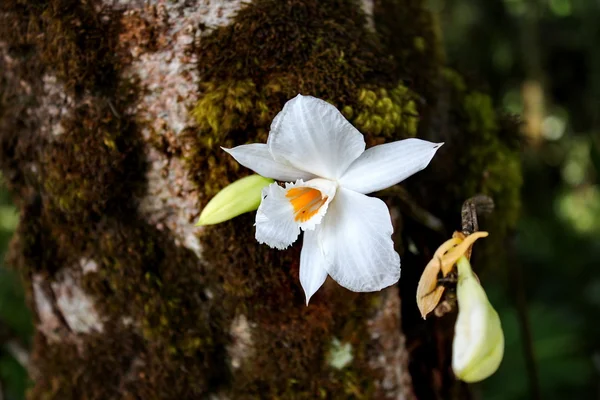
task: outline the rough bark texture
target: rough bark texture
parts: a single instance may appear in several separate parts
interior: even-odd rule
[[[38,328],[32,357],[33,399],[362,398],[413,399],[463,397],[465,388],[455,383],[448,364],[454,316],[421,321],[414,300],[417,279],[433,250],[459,225],[461,202],[480,191],[494,197],[497,211],[482,227],[492,233],[479,268],[501,246],[517,219],[520,178],[517,129],[511,120],[497,116],[487,95],[469,89],[458,73],[444,67],[434,21],[420,0],[181,0],[3,0],[0,6],[0,165],[22,215],[12,246],[10,263],[22,273]],[[192,226],[202,207],[222,186],[249,173],[223,154],[219,147],[266,141],[270,121],[287,100],[301,92],[331,101],[366,135],[368,145],[415,136],[447,143],[429,168],[405,184],[412,198],[385,196],[393,212],[398,250],[404,258],[401,285],[373,294],[354,294],[328,280],[306,308],[298,277],[300,243],[282,252],[255,243],[252,214],[206,229]],[[335,369],[331,359],[338,342],[353,355],[345,368]],[[442,222],[433,225],[425,210]]]

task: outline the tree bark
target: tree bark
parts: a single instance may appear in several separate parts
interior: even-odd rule
[[[485,223],[494,238],[481,254],[481,269],[504,241],[516,221],[520,175],[517,126],[508,118],[497,116],[487,95],[469,89],[459,74],[445,67],[434,21],[420,0],[174,0],[3,0],[0,11],[0,166],[22,215],[8,259],[24,278],[37,328],[30,369],[34,384],[28,396],[34,399],[122,399],[368,398],[387,399],[464,398],[467,388],[455,382],[449,366],[454,314],[421,321],[414,300],[417,279],[435,248],[460,226],[460,204],[480,191],[493,197],[498,209]],[[218,190],[249,172],[224,155],[219,147],[266,141],[270,122],[286,101],[298,93],[313,95],[333,102],[366,137],[368,146],[414,136],[447,143],[428,169],[406,183],[404,191],[381,194],[391,207],[398,250],[403,258],[401,284],[373,294],[353,294],[329,280],[306,307],[298,276],[300,243],[282,252],[255,243],[252,214],[210,228],[193,227],[201,209]]]

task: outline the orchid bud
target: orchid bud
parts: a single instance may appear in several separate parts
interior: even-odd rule
[[[458,272],[457,297],[459,310],[455,328],[453,345],[452,368],[457,378],[466,382],[478,382],[488,377],[497,370],[503,357],[504,347],[504,337],[499,316],[490,303],[483,288],[474,274],[466,257],[462,256],[457,262]]]
[[[261,193],[263,188],[275,182],[271,179],[255,174],[236,181],[227,186],[214,196],[202,211],[196,225],[200,226],[217,224],[231,219],[241,214],[252,211],[257,210],[261,201]]]

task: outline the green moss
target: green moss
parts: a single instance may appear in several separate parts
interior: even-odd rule
[[[473,195],[479,192],[488,195],[494,199],[496,204],[495,214],[492,220],[498,222],[498,231],[494,233],[504,240],[509,229],[514,229],[516,224],[520,207],[520,199],[519,192],[522,181],[519,153],[500,140],[499,125],[497,114],[493,108],[491,98],[487,95],[474,91],[466,94],[463,100],[463,109],[467,116],[467,131],[470,135],[477,136],[476,146],[472,145],[460,161],[466,172],[462,191],[468,195]]]
[[[423,98],[431,105],[435,104],[438,100],[440,85],[440,75],[443,58],[438,32],[438,26],[432,15],[426,8],[426,2],[418,0],[381,0],[375,2],[374,15],[375,25],[387,54],[391,54],[394,58],[398,77],[408,82],[408,87]]]
[[[425,52],[427,49],[427,43],[425,39],[422,37],[418,36],[414,38],[414,48],[419,52]]]
[[[93,399],[112,398],[114,393],[114,388],[123,385],[123,389],[130,387],[132,379],[127,380],[127,374],[134,362],[135,357],[143,356],[139,340],[133,335],[124,332],[116,338],[105,335],[95,335],[79,348],[74,343],[68,344],[47,343],[39,335],[36,339],[34,360],[40,373],[35,385],[29,393],[29,398],[47,400],[60,398],[65,400],[86,398]],[[86,359],[94,359],[95,363],[86,363]],[[102,379],[102,385],[94,380],[98,378]]]
[[[456,70],[446,67],[442,69],[442,76],[444,80],[450,89],[451,90],[459,93],[463,93],[467,90],[467,86],[463,77]]]
[[[118,12],[109,12],[107,7],[99,10],[93,3],[74,0],[38,0],[25,2],[12,0],[8,2],[21,13],[20,18],[26,17],[28,23],[27,40],[38,48],[40,61],[64,83],[69,91],[80,94],[86,90],[103,91],[111,90],[116,82],[116,70],[114,66],[118,59],[115,50],[117,46],[120,16]]]
[[[466,94],[463,100],[463,107],[468,119],[468,123],[467,128],[469,132],[479,132],[490,137],[496,136],[498,130],[497,115],[492,105],[492,101],[489,95],[477,91],[473,91]]]
[[[360,131],[371,137],[396,138],[416,137],[417,132],[419,116],[415,100],[417,96],[401,84],[391,90],[381,89],[376,90],[360,89],[357,98],[357,103],[355,107],[345,106],[342,111]]]
[[[223,295],[199,265],[196,255],[186,249],[176,246],[168,237],[152,228],[135,221],[107,221],[107,228],[116,234],[104,236],[94,252],[105,255],[101,262],[99,276],[86,276],[86,289],[97,296],[97,304],[103,315],[115,316],[119,322],[125,316],[137,324],[137,332],[151,362],[162,368],[147,372],[149,383],[140,389],[147,391],[152,387],[154,391],[153,398],[182,398],[186,392],[201,394],[227,377],[222,360],[227,336],[223,333],[227,327],[227,312],[211,307],[206,291],[210,285],[213,296]],[[178,372],[183,365],[189,372],[181,377]],[[179,382],[177,390],[166,383]]]
[[[494,108],[491,98],[482,92],[468,90],[463,79],[455,71],[447,70],[444,74],[451,91],[451,102],[455,104],[451,116],[459,130],[461,126],[464,131],[455,144],[456,160],[456,171],[462,178],[453,189],[458,202],[461,196],[465,199],[479,193],[487,194],[494,200],[496,207],[492,216],[485,218],[481,228],[490,231],[491,235],[482,259],[502,261],[502,257],[492,256],[494,252],[505,253],[500,250],[503,246],[509,232],[515,228],[520,209],[520,189],[522,182],[519,148],[519,132],[517,124],[506,116],[500,116]]]
[[[202,58],[200,73],[205,81],[245,80],[251,78],[259,88],[279,75],[296,92],[343,101],[352,96],[355,88],[367,81],[378,82],[381,87],[398,80],[390,79],[394,65],[378,42],[377,36],[367,30],[365,14],[355,3],[347,0],[307,1],[294,0],[283,3],[276,0],[259,0],[240,10],[235,19],[236,23],[217,30],[200,44],[198,51]],[[282,98],[277,98],[272,104],[281,102]]]
[[[203,131],[211,131],[213,135],[206,139],[206,146],[212,146],[224,139],[227,134],[235,129],[242,129],[252,123],[251,119],[256,116],[264,121],[268,120],[261,112],[268,113],[268,109],[264,105],[264,100],[260,98],[255,85],[250,79],[242,81],[227,81],[219,84],[211,83],[203,84],[201,90],[203,94],[192,111],[199,128]]]
[[[276,251],[249,240],[245,246],[230,246],[225,250],[222,244],[238,242],[243,237],[252,238],[254,234],[253,216],[244,215],[233,221],[214,226],[207,227],[202,239],[205,249],[204,258],[221,267],[217,271],[223,283],[224,296],[220,306],[244,315],[253,323],[252,336],[252,347],[259,350],[248,356],[234,376],[232,398],[287,398],[310,399],[323,392],[335,397],[343,396],[355,398],[347,387],[354,384],[368,399],[373,392],[373,375],[369,370],[364,337],[368,334],[364,322],[374,311],[369,295],[359,295],[348,291],[331,282],[317,292],[308,308],[304,305],[304,294],[299,283],[298,274],[300,245],[285,251]],[[328,366],[326,357],[328,353],[332,334],[353,345],[354,359],[352,365],[342,371],[335,370]],[[346,373],[352,373],[353,379],[348,381]]]
[[[44,190],[47,195],[48,214],[58,211],[70,222],[78,222],[84,224],[95,216],[104,214],[111,208],[126,208],[136,183],[141,181],[144,168],[140,156],[140,142],[135,133],[135,127],[129,119],[116,116],[108,105],[99,104],[84,104],[77,107],[61,124],[65,131],[58,140],[47,146],[41,160]]]

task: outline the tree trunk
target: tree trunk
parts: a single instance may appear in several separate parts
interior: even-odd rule
[[[3,0],[0,8],[0,165],[22,215],[8,258],[24,279],[37,328],[30,370],[34,383],[29,395],[33,399],[107,399],[384,398],[395,399],[464,398],[467,388],[456,383],[449,368],[454,313],[421,321],[415,303],[416,281],[434,249],[460,226],[460,206],[464,200],[480,191],[493,197],[498,208],[484,226],[492,235],[475,268],[487,267],[516,221],[520,172],[517,129],[510,119],[497,117],[488,96],[469,89],[460,75],[444,66],[434,21],[420,0],[23,0]],[[270,122],[286,101],[299,92],[332,101],[366,137],[368,146],[414,136],[446,143],[428,169],[407,181],[402,192],[381,193],[392,209],[397,248],[403,259],[401,283],[376,294],[352,294],[329,279],[306,307],[298,276],[300,242],[281,252],[255,242],[252,214],[212,227],[196,228],[193,223],[208,200],[227,184],[249,173],[219,148],[266,140]]]

